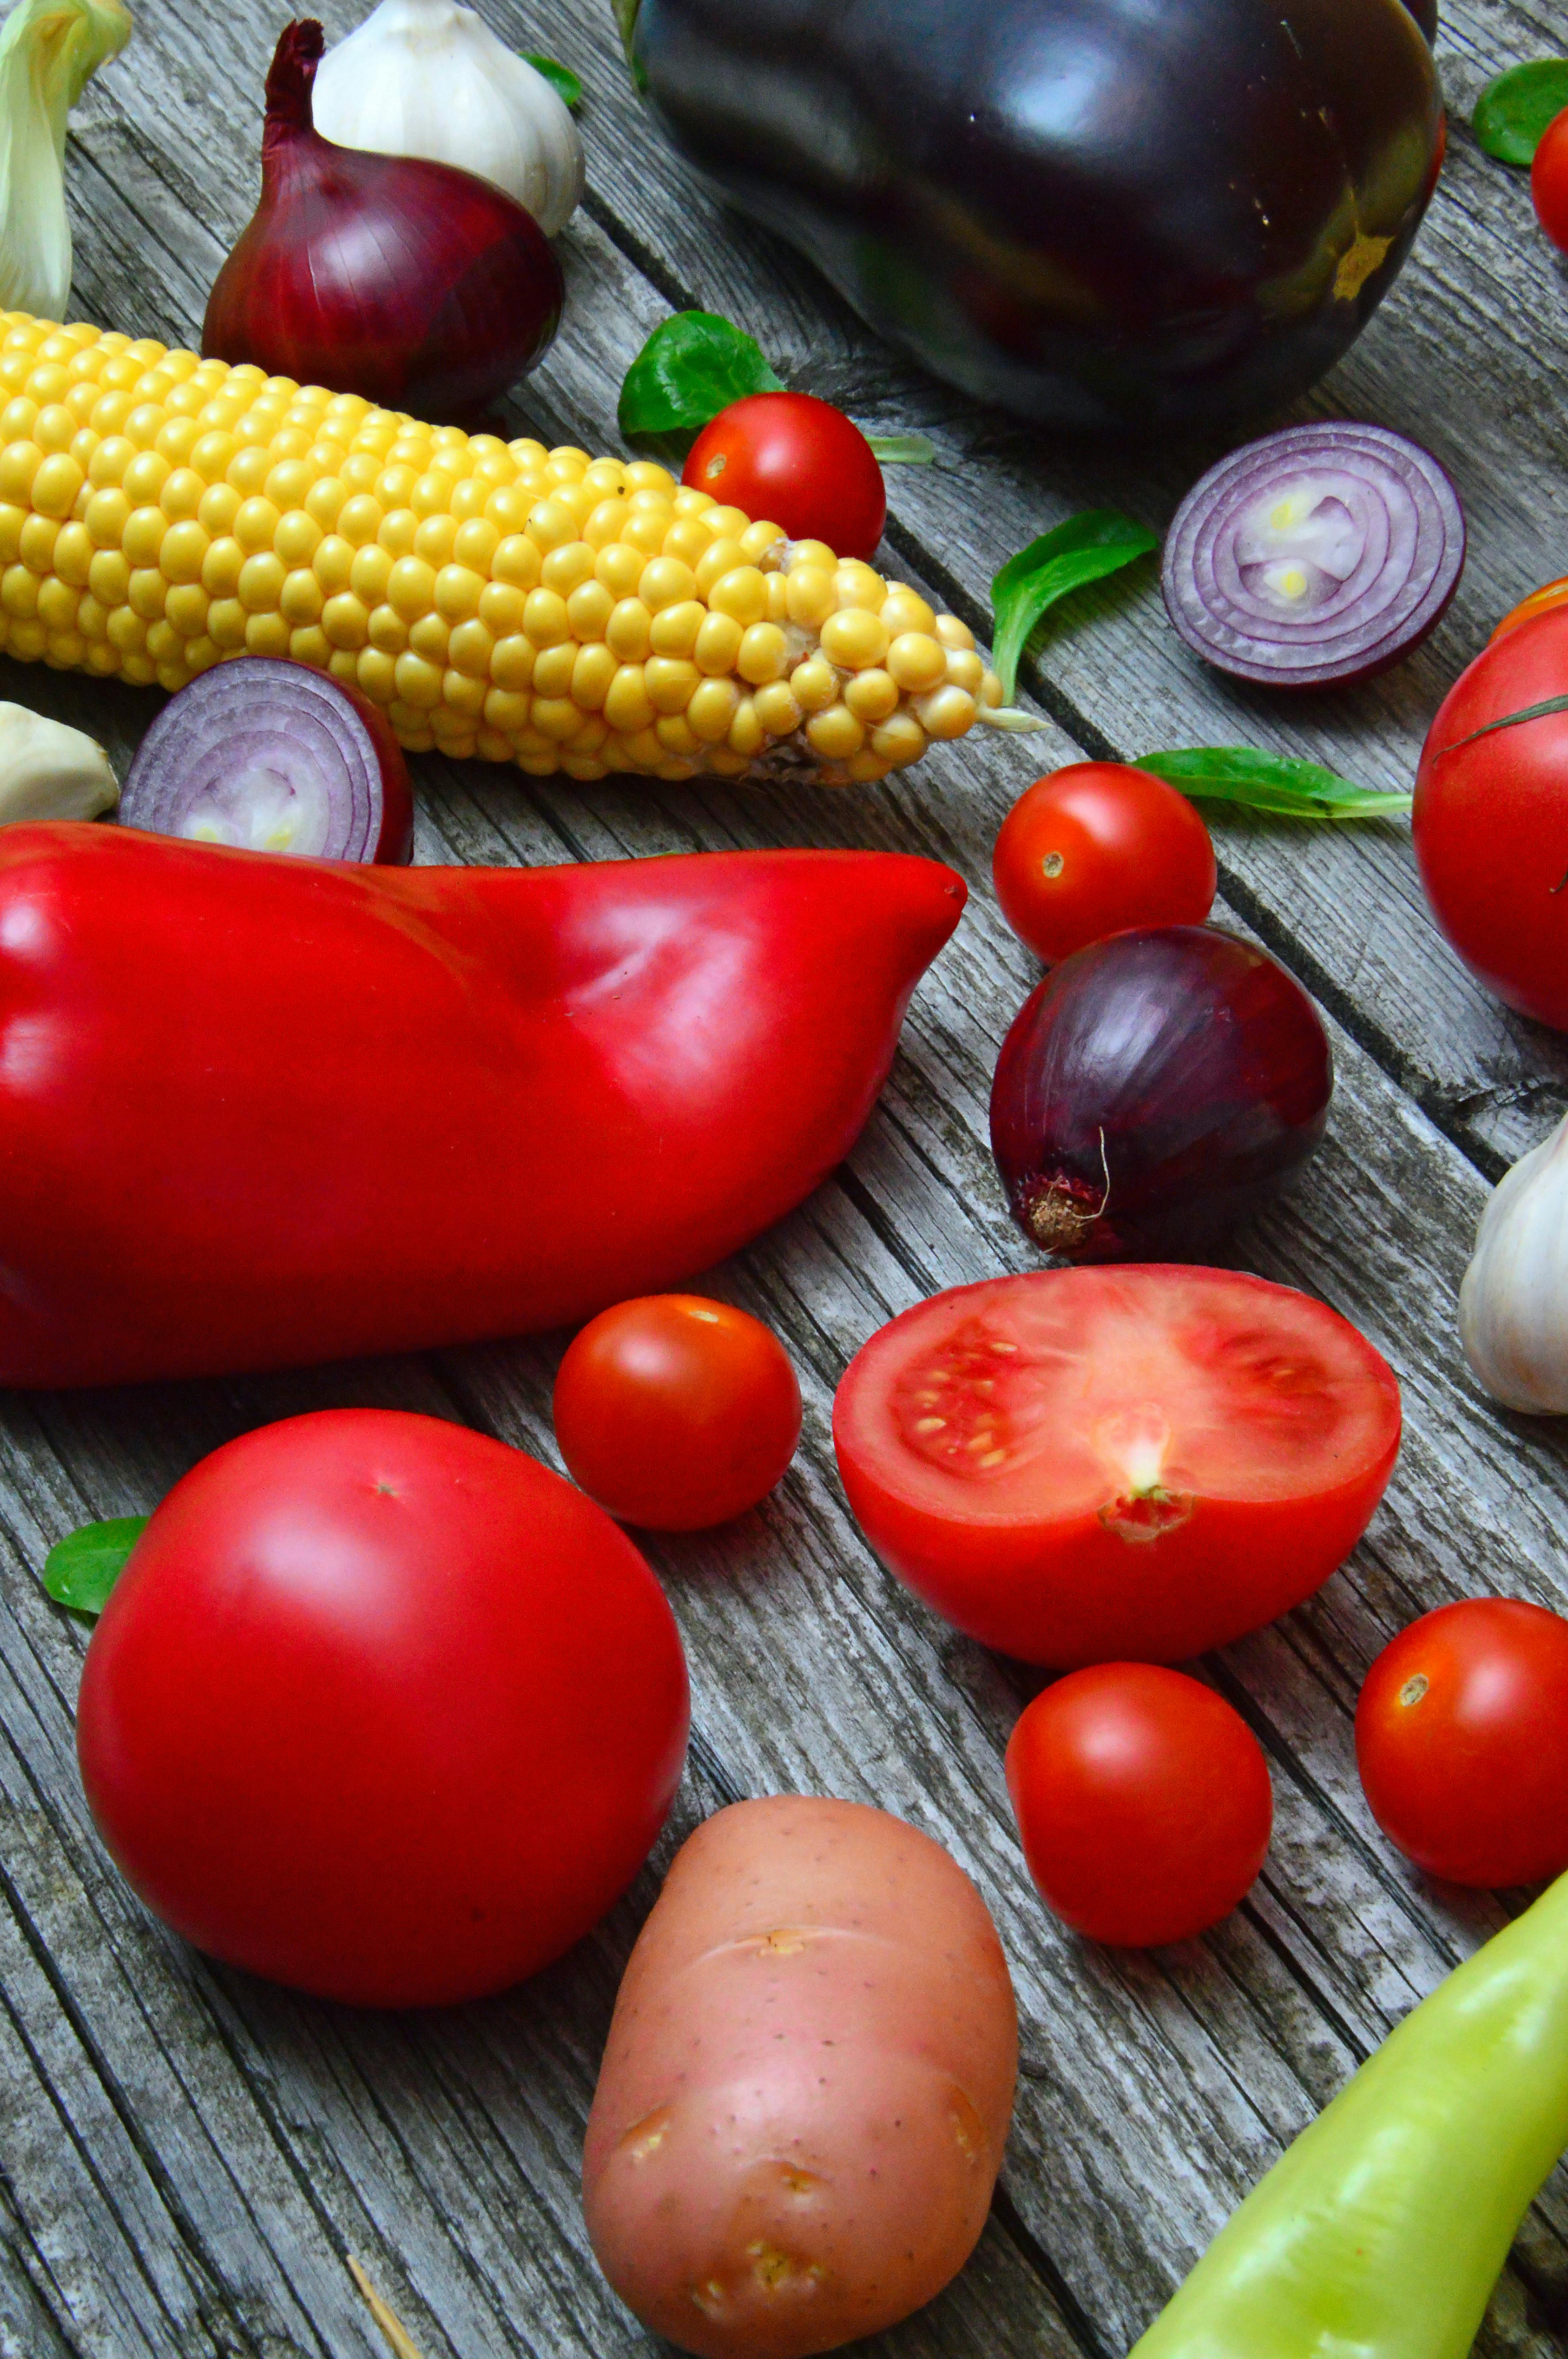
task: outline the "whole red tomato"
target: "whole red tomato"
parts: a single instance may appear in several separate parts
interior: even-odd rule
[[[79,1705],[78,1748],[88,1802],[107,1847],[140,1897],[183,1937],[233,1963],[332,1999],[387,2007],[452,2002],[506,1986],[550,1962],[586,1931],[637,1872],[664,1821],[681,1769],[689,1715],[684,1656],[668,1603],[635,1547],[600,1510],[551,1472],[499,1442],[430,1417],[353,1408],[303,1416],[251,1433],[213,1452],[178,1484],[152,1517],[110,1597],[87,1650]]]
[[[1415,851],[1424,888],[1440,928],[1478,978],[1509,1006],[1561,1029],[1568,1023],[1568,709],[1496,727],[1505,717],[1568,695],[1568,605],[1555,605],[1494,639],[1460,676],[1432,723],[1418,770],[1412,821]]]
[[[1363,1531],[1392,1471],[1400,1431],[1399,1386],[1380,1355],[1337,1313],[1295,1290],[1229,1270],[1152,1264],[1034,1272],[949,1289],[894,1319],[858,1353],[837,1388],[833,1429],[848,1503],[882,1560],[928,1603],[980,1642],[1027,1660],[1064,1668],[1110,1660],[1181,1661],[1269,1622],[1312,1593],[1337,1568]]]
[[[870,560],[881,538],[886,516],[886,489],[880,467],[865,436],[843,412],[814,396],[777,391],[745,397],[718,413],[700,433],[686,460],[681,482],[754,518],[778,523],[792,539],[820,540],[843,558]]]
[[[627,1301],[601,1313],[573,1340],[559,1369],[552,1403],[557,1440],[572,1478],[610,1513],[633,1524],[665,1531],[703,1528],[741,1514],[772,1491],[794,1455],[802,1420],[800,1386],[784,1348],[763,1323],[728,1304],[686,1295],[665,1295]]]
[[[1132,927],[1202,923],[1207,919],[1218,883],[1213,844],[1203,821],[1187,798],[1153,774],[1125,764],[1092,762],[1067,766],[1027,788],[1003,823],[993,852],[993,877],[998,902],[1011,929],[1042,960],[1052,964],[1105,935]]]
[[[1547,236],[1560,250],[1568,251],[1568,109],[1554,117],[1538,144],[1531,168],[1531,194],[1538,218]]]
[[[1019,1719],[1007,1750],[1007,1777],[1031,1876],[1048,1905],[1077,1930],[1103,1943],[1141,1947],[1186,1940],[1218,1921],[1240,1902],[1262,1866],[1271,1832],[1272,1791],[1262,1748],[1235,1710],[1207,1686],[1173,1670],[1138,1663],[1109,1663],[1073,1673],[1039,1695]]]
[[[1568,1869],[1568,1620],[1527,1602],[1481,1598],[1442,1607],[1408,1626],[1375,1660],[1360,1693],[1355,1726],[1357,1762],[1368,1806],[1389,1840],[1425,1872],[1460,1884],[1492,1888],[1532,1883]]]

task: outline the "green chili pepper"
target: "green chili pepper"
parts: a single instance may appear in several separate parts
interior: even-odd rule
[[[1451,1975],[1405,2019],[1247,2197],[1135,2350],[1132,2359],[1466,2359],[1522,2214],[1568,2143],[1568,1875]]]

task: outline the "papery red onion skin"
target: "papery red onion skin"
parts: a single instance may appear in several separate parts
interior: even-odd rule
[[[1463,507],[1448,474],[1429,452],[1389,429],[1347,420],[1284,429],[1231,452],[1200,479],[1180,505],[1167,536],[1161,566],[1161,591],[1172,625],[1197,655],[1229,675],[1261,685],[1289,689],[1355,684],[1398,664],[1430,635],[1449,605],[1463,572],[1466,545]],[[1390,498],[1414,518],[1415,542],[1407,566],[1390,554],[1368,578],[1359,600],[1347,602],[1338,628],[1325,628],[1333,601],[1291,615],[1253,604],[1236,554],[1240,521],[1269,496],[1271,483],[1283,495],[1293,482],[1336,473],[1378,491],[1391,518]]]
[[[1181,926],[1132,929],[1089,945],[1058,965],[1025,1003],[1002,1046],[991,1097],[992,1146],[1015,1220],[1033,1243],[1074,1263],[1207,1258],[1312,1150],[1323,1135],[1333,1086],[1332,1059],[1324,1029],[1307,994],[1269,954],[1214,928]]]
[[[561,267],[542,232],[527,211],[488,182],[445,164],[334,147],[313,131],[310,93],[324,43],[320,23],[307,18],[285,27],[267,78],[260,203],[212,285],[203,325],[202,354],[362,397],[378,406],[450,423],[479,419],[547,351],[559,325],[565,297]]]
[[[353,724],[356,722],[368,745],[354,748],[378,775],[380,822],[375,843],[340,843],[317,856],[405,865],[413,858],[414,799],[406,760],[387,718],[354,687],[288,658],[240,656],[199,675],[171,699],[147,730],[126,775],[118,814],[121,823],[151,833],[183,834],[168,821],[179,813],[182,766],[189,771],[193,751],[219,742],[244,747],[243,725],[236,728],[234,715],[248,704],[286,732],[291,700],[303,691],[318,717],[331,729],[337,709]],[[210,720],[201,708],[218,699],[223,708]]]

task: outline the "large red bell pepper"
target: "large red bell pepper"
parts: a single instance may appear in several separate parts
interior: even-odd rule
[[[816,851],[711,854],[538,870],[349,868],[192,844],[103,827],[53,823],[0,832],[0,1383],[54,1386],[264,1367],[548,1328],[693,1276],[803,1200],[851,1147],[887,1072],[909,991],[958,921],[965,888],[947,868],[913,856]]]

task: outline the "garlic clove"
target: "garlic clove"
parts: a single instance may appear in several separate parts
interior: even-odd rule
[[[474,10],[442,0],[383,0],[355,30],[326,53],[318,70],[313,94],[314,127],[337,145],[435,160],[474,172],[520,202],[550,237],[560,234],[582,197],[586,174],[582,141],[567,106],[547,80],[495,36]]]
[[[83,733],[11,703],[0,703],[0,824],[45,820],[91,820],[115,807],[119,798],[118,785],[103,748]]]
[[[1466,1360],[1484,1388],[1506,1407],[1536,1413],[1568,1414],[1568,1122],[1566,1117],[1551,1136],[1515,1164],[1493,1193],[1480,1221],[1474,1253],[1462,1284],[1459,1301],[1460,1335]]]

